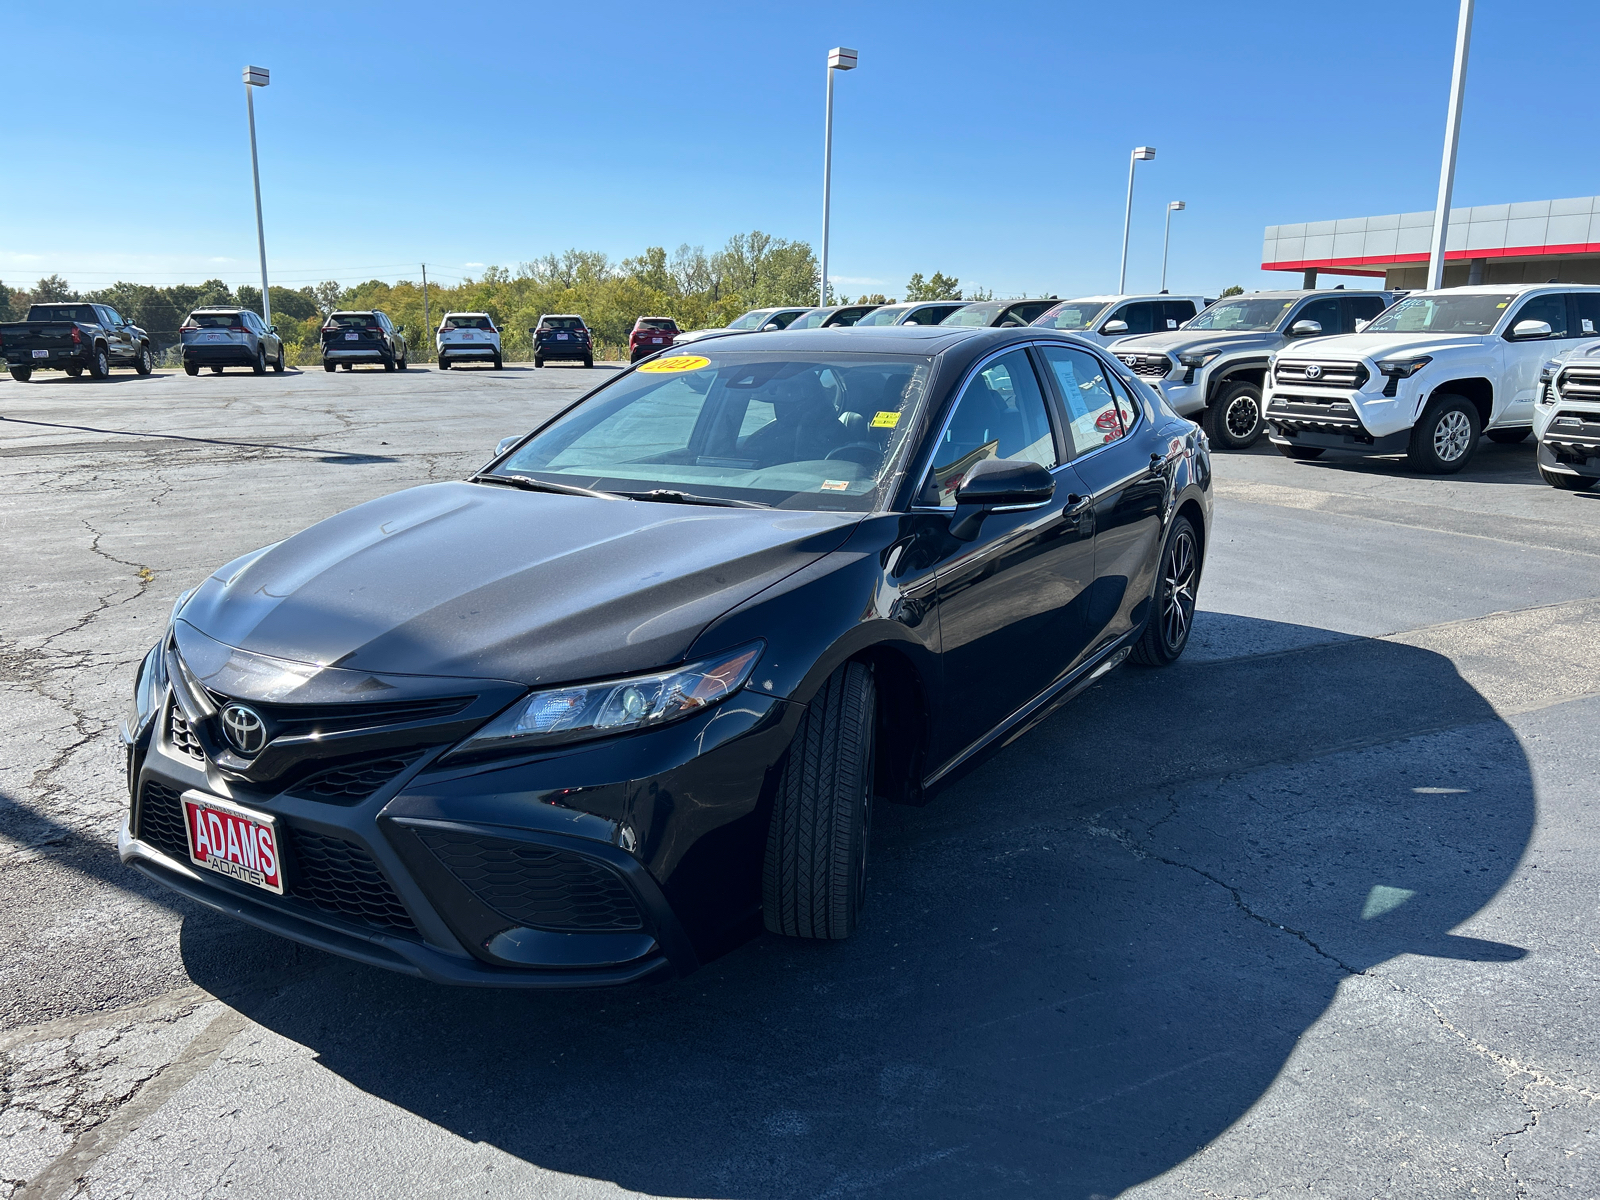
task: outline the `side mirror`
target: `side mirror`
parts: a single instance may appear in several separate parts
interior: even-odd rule
[[[1355,332],[1362,332],[1371,323],[1370,320],[1364,319],[1359,319],[1355,322],[1354,329]]]
[[[503,454],[521,439],[521,435],[513,435],[501,439],[497,444],[493,456],[497,458]]]
[[[772,321],[762,326],[760,331],[777,331],[784,328],[775,321]]]
[[[961,541],[969,541],[976,537],[985,515],[996,510],[1038,506],[1050,501],[1055,489],[1055,482],[1047,469],[1038,463],[1026,460],[988,458],[981,460],[969,469],[955,496],[956,504],[950,527],[951,535]]]
[[[1290,337],[1307,337],[1321,335],[1323,331],[1320,322],[1312,320],[1302,320],[1294,323],[1289,330]]]
[[[1511,331],[1511,340],[1535,340],[1549,338],[1552,334],[1552,328],[1547,322],[1534,320],[1525,320],[1517,323]]]
[[[1127,333],[1129,327],[1126,321],[1119,319],[1107,321],[1101,328],[1099,332],[1106,335]]]
[[[267,333],[276,335],[278,331],[278,327],[274,324],[267,327]]]

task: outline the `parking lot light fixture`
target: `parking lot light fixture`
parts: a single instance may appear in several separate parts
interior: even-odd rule
[[[1171,215],[1174,211],[1183,211],[1186,207],[1186,203],[1182,201],[1172,201],[1167,205],[1163,249],[1163,256],[1160,289],[1163,294],[1166,290],[1166,285],[1168,258],[1168,252],[1170,241]]]
[[[820,285],[819,306],[826,306],[828,302],[828,256],[831,188],[831,159],[833,116],[834,72],[853,70],[857,65],[857,50],[837,47],[828,53],[825,111],[825,135],[823,188],[824,194],[822,235],[820,253]]]
[[[246,89],[248,118],[261,275],[262,313],[264,321],[268,326],[272,325],[260,190],[256,135],[253,105],[253,88],[269,86],[270,74],[268,69],[247,65],[243,70],[243,80]]]
[[[1125,294],[1127,256],[1136,165],[1138,161],[1149,161],[1155,158],[1156,152],[1153,147],[1139,146],[1132,151],[1130,162],[1121,264],[1117,294]]]

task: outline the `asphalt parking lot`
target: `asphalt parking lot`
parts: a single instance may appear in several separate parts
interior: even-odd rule
[[[113,847],[126,800],[116,731],[135,664],[164,627],[173,598],[218,564],[360,501],[419,482],[457,477],[611,369],[508,369],[140,378],[0,380],[0,949],[0,1197],[466,1195],[742,1197],[951,1196],[1596,1196],[1600,1194],[1599,918],[1600,495],[1559,493],[1537,480],[1531,446],[1484,445],[1463,476],[1421,479],[1393,460],[1294,463],[1267,449],[1216,458],[1217,502],[1195,642],[1174,669],[1116,673],[927,807],[879,810],[867,920],[852,941],[819,946],[762,938],[671,985],[595,994],[508,994],[444,989],[322,956],[193,906],[121,866]]]

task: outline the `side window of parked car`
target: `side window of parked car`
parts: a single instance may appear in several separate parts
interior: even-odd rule
[[[1523,321],[1543,321],[1550,325],[1552,338],[1565,338],[1569,336],[1568,327],[1567,296],[1561,294],[1547,295],[1532,297],[1519,309],[1507,327],[1508,331]]]
[[[1107,370],[1095,356],[1085,351],[1067,347],[1045,346],[1039,350],[1052,370],[1065,406],[1068,432],[1074,455],[1081,455],[1122,437],[1125,431],[1124,419]],[[1130,401],[1125,396],[1120,404],[1129,419],[1135,415]]]
[[[1382,298],[1374,296],[1349,296],[1341,299],[1344,309],[1344,320],[1343,331],[1347,333],[1356,332],[1356,321],[1369,321],[1376,317],[1386,306]]]
[[[1016,459],[1036,462],[1048,468],[1057,466],[1056,448],[1043,393],[1026,352],[1019,348],[991,361],[967,383],[937,447],[920,503],[951,508],[955,503],[955,493],[967,471],[977,462],[987,458]]]
[[[1179,328],[1183,323],[1193,318],[1196,314],[1196,309],[1193,301],[1168,301],[1161,304],[1162,311],[1160,324],[1162,329],[1171,330]]]
[[[1584,337],[1600,335],[1600,293],[1591,293],[1586,292],[1574,294],[1577,326],[1573,336]]]

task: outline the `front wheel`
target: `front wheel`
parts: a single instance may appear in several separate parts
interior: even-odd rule
[[[1248,381],[1224,385],[1212,403],[1203,413],[1202,424],[1208,437],[1215,446],[1230,450],[1241,450],[1249,448],[1260,438],[1264,428],[1260,387]]]
[[[767,929],[786,936],[819,939],[847,938],[857,925],[864,902],[868,845],[874,791],[876,692],[872,671],[864,664],[852,662],[837,668],[808,706],[792,743],[778,785],[769,829],[763,874],[763,914]]]
[[[104,379],[108,377],[110,372],[110,366],[107,352],[103,347],[94,351],[88,364],[88,372],[94,379]]]
[[[258,351],[255,362],[252,365],[252,370],[254,374],[263,375],[267,372],[267,364],[264,349],[258,346]]]
[[[154,370],[154,356],[148,344],[142,344],[137,357],[135,365],[136,372],[140,375],[149,376]]]
[[[1276,447],[1281,454],[1294,460],[1312,460],[1320,458],[1325,452],[1326,448],[1276,444]]]
[[[1448,474],[1460,471],[1471,459],[1475,452],[1481,429],[1480,418],[1476,407],[1463,396],[1446,394],[1434,397],[1411,432],[1407,456],[1412,469],[1431,474]]]
[[[1145,629],[1132,649],[1131,660],[1145,666],[1167,666],[1182,655],[1191,634],[1202,565],[1199,540],[1193,524],[1181,515],[1174,521],[1161,558],[1157,581]]]
[[[408,370],[408,358],[404,357],[401,357],[396,365],[398,370],[403,371]]]
[[[279,353],[273,365],[273,369],[275,373],[282,373],[286,370],[285,354],[284,350],[281,343]]]
[[[31,367],[23,365],[24,366],[10,366],[9,371],[12,378],[18,382],[27,382],[31,379],[32,371]]]
[[[1545,483],[1560,490],[1577,491],[1595,490],[1600,483],[1600,479],[1579,475],[1549,471],[1540,464],[1538,472]]]

